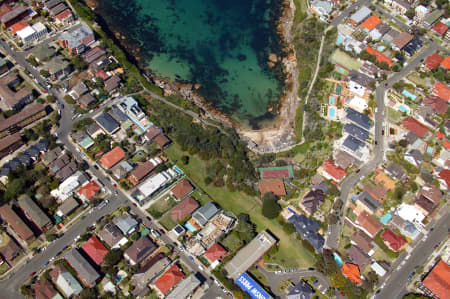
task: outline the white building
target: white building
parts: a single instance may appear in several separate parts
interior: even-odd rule
[[[403,204],[401,204],[397,209],[396,214],[404,220],[413,223],[422,223],[425,217],[425,215],[413,205]]]
[[[355,96],[349,100],[345,102],[345,106],[347,106],[361,113],[364,113],[365,110],[368,109],[368,105],[365,99],[358,96]]]
[[[351,92],[359,96],[359,97],[363,97],[366,91],[366,88],[363,86],[359,84],[354,81],[350,81],[348,86],[350,91]]]
[[[430,9],[429,8],[422,5],[420,5],[415,8],[416,17],[415,15],[415,17],[418,22],[422,22],[423,20],[430,11]]]
[[[47,33],[47,28],[40,22],[38,22],[31,26],[28,26],[21,30],[16,33],[19,38],[21,39],[24,44],[28,44],[37,40],[45,36],[48,32]]]

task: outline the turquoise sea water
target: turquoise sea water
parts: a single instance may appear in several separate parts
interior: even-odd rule
[[[200,94],[217,107],[239,121],[258,127],[260,121],[275,117],[267,112],[268,103],[278,103],[284,86],[281,79],[274,70],[267,67],[268,53],[280,53],[281,46],[271,24],[279,10],[280,0],[117,0],[101,0],[96,10],[113,32],[119,31],[127,39],[123,40],[128,49],[138,50],[139,62],[149,73],[161,77],[167,77],[176,81],[203,84],[199,90]]]

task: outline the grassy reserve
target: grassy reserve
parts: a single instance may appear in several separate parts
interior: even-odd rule
[[[270,263],[276,263],[286,268],[305,267],[312,266],[316,261],[315,256],[302,246],[301,242],[292,238],[283,230],[281,225],[276,221],[265,218],[261,212],[261,203],[258,198],[249,196],[241,192],[229,192],[226,187],[216,187],[212,185],[206,185],[204,181],[206,174],[207,163],[212,163],[212,161],[204,161],[195,156],[190,156],[190,161],[186,166],[181,163],[177,164],[190,178],[196,184],[224,209],[232,212],[236,215],[243,213],[250,215],[251,220],[257,227],[257,232],[267,228],[280,240],[278,252],[271,258]],[[180,157],[187,154],[181,150],[177,144],[174,144],[164,151],[172,161],[180,161]]]

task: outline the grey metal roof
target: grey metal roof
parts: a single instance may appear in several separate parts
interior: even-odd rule
[[[346,117],[353,122],[363,128],[367,130],[369,130],[372,126],[370,118],[366,115],[359,112],[351,108],[347,108],[346,113]]]
[[[201,282],[197,277],[195,274],[193,274],[179,282],[178,286],[165,298],[170,299],[188,298],[191,293],[201,284]]]
[[[122,233],[119,228],[115,225],[111,223],[107,223],[104,227],[98,234],[98,235],[108,246],[112,247],[120,241],[123,237]]]
[[[391,163],[385,170],[395,178],[399,180],[401,180],[405,178],[405,170],[404,172],[403,167],[398,164],[394,163]]]
[[[288,299],[310,299],[314,293],[314,291],[311,286],[308,285],[305,281],[301,280],[298,284],[296,284],[292,290],[288,293],[287,298]]]
[[[65,32],[60,35],[60,39],[68,42],[69,49],[70,48],[76,48],[82,44],[82,40],[88,36],[93,35],[93,31],[92,30],[87,24],[83,23],[80,27],[76,29],[71,32]]]
[[[71,213],[73,210],[79,206],[78,202],[72,197],[71,197],[67,199],[59,206],[58,210],[64,215],[67,215]]]
[[[357,139],[349,135],[344,141],[342,145],[353,151],[357,151],[360,148],[364,146],[364,143],[363,143]]]
[[[71,92],[75,92],[76,93],[78,97],[89,91],[87,87],[83,82],[80,82],[72,88]]]
[[[116,131],[120,128],[120,124],[113,118],[107,113],[103,113],[97,117],[96,120],[98,124],[110,134],[114,133]]]
[[[137,264],[141,263],[142,262],[153,252],[159,247],[153,243],[151,239],[147,236],[144,236],[139,239],[130,246],[125,252],[128,256],[131,259]]]
[[[380,203],[369,194],[368,192],[364,191],[358,195],[357,200],[360,201],[373,212],[374,212],[380,207]]]
[[[362,141],[366,141],[369,137],[369,132],[353,124],[346,124],[344,127],[345,132],[346,132],[350,135]]]
[[[45,227],[47,225],[51,222],[49,218],[33,200],[27,195],[21,195],[19,198],[18,203],[21,208],[32,218],[33,222],[41,228]]]
[[[366,88],[371,89],[372,89],[371,84],[376,81],[372,78],[362,73],[355,70],[351,70],[347,77],[348,80],[353,81]]]
[[[77,274],[91,286],[93,286],[96,284],[96,280],[101,276],[97,272],[89,263],[80,253],[77,248],[73,248],[68,252],[66,253],[64,257],[70,265],[76,270]]]
[[[362,22],[364,20],[368,17],[369,17],[372,12],[368,7],[364,6],[362,6],[359,10],[352,15],[351,15],[350,19],[355,22],[358,23]]]
[[[127,214],[123,214],[113,219],[113,223],[121,230],[123,234],[127,235],[132,229],[137,227],[138,223],[134,218]]]
[[[210,202],[207,203],[207,204],[201,207],[195,212],[193,214],[193,218],[195,218],[201,225],[205,225],[213,216],[217,214],[220,210],[214,203]]]
[[[116,105],[113,105],[111,111],[109,111],[109,114],[115,119],[119,122],[122,123],[128,120],[130,120],[129,119],[126,114],[121,111]]]
[[[430,27],[443,15],[443,11],[441,10],[436,10],[438,9],[434,10],[430,13],[424,18],[424,23],[425,25]]]
[[[302,214],[295,214],[288,219],[289,223],[293,224],[297,231],[303,239],[307,240],[318,252],[321,252],[322,248],[324,244],[324,240],[322,236],[318,234],[320,227],[319,223],[312,219],[307,217]]]

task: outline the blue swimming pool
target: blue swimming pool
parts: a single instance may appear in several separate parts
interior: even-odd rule
[[[380,46],[376,49],[380,52],[381,52],[385,50],[385,46]]]
[[[194,232],[196,231],[195,227],[194,227],[188,222],[184,225],[190,232]]]
[[[402,112],[409,113],[409,109],[406,107],[402,105],[400,105],[399,108]]]
[[[380,221],[383,225],[387,225],[390,221],[392,217],[392,214],[388,213],[386,214],[382,217],[381,217]]]
[[[417,96],[413,94],[406,90],[403,90],[402,93],[404,95],[412,100],[414,100],[418,97]]]
[[[428,154],[433,155],[434,149],[433,147],[429,146],[428,145],[427,152]]]
[[[338,254],[334,252],[333,255],[334,258],[339,267],[342,267],[344,264],[341,258]]]
[[[336,44],[339,45],[341,44],[343,40],[342,36],[337,35],[339,36],[337,36]]]
[[[335,105],[336,103],[336,101],[335,96],[330,96],[329,98],[329,102],[331,105]]]
[[[335,115],[335,108],[329,108],[329,115],[332,117],[336,116]]]

